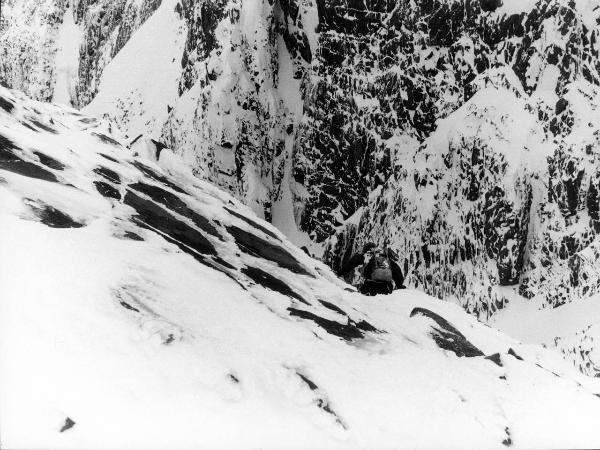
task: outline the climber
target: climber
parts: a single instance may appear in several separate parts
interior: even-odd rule
[[[338,273],[339,276],[344,277],[360,265],[363,265],[363,272],[364,280],[360,288],[360,292],[366,295],[389,294],[395,289],[405,289],[403,274],[397,262],[397,255],[389,248],[380,249],[373,243],[367,243],[363,248],[362,253],[355,255],[345,264],[341,268]]]

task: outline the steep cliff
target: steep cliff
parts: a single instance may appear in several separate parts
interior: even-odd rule
[[[123,130],[132,146],[142,134],[174,149],[198,176],[225,189],[286,233],[294,243],[306,246],[336,268],[369,240],[394,247],[401,257],[408,283],[440,298],[453,300],[483,319],[505,307],[515,292],[548,309],[599,292],[600,172],[598,168],[599,6],[597,0],[428,0],[424,1],[252,0],[74,1],[8,1],[7,24],[0,33],[4,56],[0,64],[0,79],[41,99],[53,99],[56,82],[56,44],[67,10],[81,31],[77,77],[72,103],[95,115],[106,115]]]
[[[2,6],[3,21],[0,30],[0,81],[7,85],[25,92],[33,98],[44,101],[53,101],[60,70],[60,54],[66,45],[73,45],[77,63],[77,72],[74,77],[74,84],[69,100],[75,106],[79,107],[88,103],[97,92],[100,78],[104,68],[123,47],[132,35],[159,6],[162,0],[4,0]],[[63,38],[61,31],[73,22],[77,32]]]
[[[400,249],[412,283],[441,298],[454,298],[477,315],[489,316],[506,302],[501,286],[518,286],[519,293],[527,297],[542,296],[544,305],[553,307],[598,291],[597,245],[598,111],[596,99],[598,90],[597,31],[591,28],[573,3],[546,2],[538,4],[521,19],[523,29],[498,41],[503,51],[476,52],[492,68],[479,72],[473,66],[465,89],[466,103],[437,123],[435,131],[396,160],[394,174],[337,238],[331,248],[332,259],[336,265],[367,240],[374,239]],[[499,24],[514,21],[514,16],[503,16]],[[478,38],[490,38],[483,29]]]

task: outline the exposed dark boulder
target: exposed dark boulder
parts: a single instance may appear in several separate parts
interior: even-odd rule
[[[507,353],[512,356],[516,358],[518,360],[523,360],[523,358],[518,355],[512,348],[509,348],[508,352]]]
[[[465,336],[445,319],[437,314],[424,308],[415,308],[410,312],[410,317],[420,315],[428,318],[434,321],[436,325],[432,327],[431,335],[440,348],[451,351],[460,357],[464,356],[469,357],[483,356],[484,353],[467,340]]]
[[[33,125],[35,128],[40,129],[43,131],[54,134],[57,134],[57,132],[54,128],[35,119],[29,119],[29,123]],[[39,130],[34,130],[37,131]]]
[[[132,191],[128,190],[123,201],[127,205],[132,207],[136,213],[132,218],[135,224],[154,232],[158,231],[161,235],[179,247],[183,251],[206,264],[206,259],[198,256],[203,255],[216,255],[217,253],[214,247],[206,237],[200,232],[193,227],[175,218],[166,210],[149,200],[144,199],[136,194]]]
[[[14,108],[14,104],[9,100],[1,96],[0,97],[0,108],[4,110],[6,112],[10,114],[13,110]]]
[[[96,167],[98,168],[93,169],[93,172],[101,176],[107,180],[108,181],[116,184],[120,184],[121,183],[121,179],[119,175],[119,174],[114,171],[103,166]]]
[[[33,152],[39,159],[42,164],[52,169],[61,171],[65,169],[65,165],[59,161],[39,151],[33,151]]]
[[[129,185],[129,188],[146,195],[166,208],[183,216],[189,219],[203,231],[222,240],[224,240],[214,225],[209,220],[192,209],[178,196],[166,190],[154,185],[139,182],[134,184]]]
[[[243,251],[252,255],[272,261],[293,272],[302,275],[313,276],[295,257],[281,246],[260,238],[255,235],[235,226],[227,226],[227,230],[234,238],[237,244]]]
[[[29,161],[26,161],[14,151],[18,149],[13,142],[1,135],[0,136],[0,169],[4,170],[28,177],[56,183],[59,182],[58,178],[50,171],[39,165]]]
[[[251,219],[243,215],[238,213],[231,208],[225,207],[226,211],[235,217],[245,222],[254,228],[259,230],[269,236],[275,239],[280,240],[278,236],[270,230]]]
[[[53,207],[38,200],[25,199],[25,203],[38,219],[42,223],[47,226],[53,228],[80,228],[86,225],[85,224],[77,221],[67,214]]]
[[[291,316],[296,316],[306,320],[310,320],[314,322],[330,334],[334,335],[348,341],[355,339],[360,339],[364,337],[363,332],[355,325],[348,325],[320,317],[310,312],[293,308],[287,308]]]
[[[107,143],[117,147],[121,147],[121,144],[116,140],[102,133],[100,133],[92,132],[92,135],[99,139],[101,141],[105,143]]]
[[[158,173],[146,165],[138,161],[135,161],[131,163],[145,175],[158,182],[170,188],[179,193],[187,195],[187,192],[177,185],[169,180],[165,176]]]
[[[485,359],[492,361],[492,362],[501,367],[503,367],[503,365],[501,357],[499,353],[494,353],[494,354],[486,356]]]
[[[119,200],[121,199],[121,195],[118,189],[117,189],[110,184],[102,181],[94,181],[94,184],[98,192],[104,197]]]
[[[102,153],[98,153],[100,156],[112,162],[120,164],[120,162],[116,159],[108,155]]]
[[[144,238],[143,238],[136,233],[129,231],[125,231],[123,235],[124,237],[124,238],[135,241],[144,241]]]
[[[72,428],[77,423],[69,417],[66,417],[65,421],[60,430],[58,431],[62,433]]]
[[[247,276],[253,281],[268,289],[298,300],[307,305],[311,305],[305,299],[289,287],[285,282],[266,272],[255,267],[246,267],[241,269],[241,272]]]
[[[336,305],[330,302],[328,302],[324,300],[319,300],[320,303],[327,308],[342,315],[347,315],[343,310]]]

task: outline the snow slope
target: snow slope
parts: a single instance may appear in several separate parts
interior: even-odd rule
[[[600,377],[600,308],[600,296],[594,296],[572,303],[568,303],[552,309],[543,309],[539,301],[528,301],[514,293],[507,292],[507,296],[511,299],[508,307],[500,311],[490,319],[490,324],[496,328],[525,343],[532,344],[540,344],[550,347],[556,347],[562,355],[583,373],[590,376]]]
[[[185,42],[185,25],[175,10],[176,0],[163,1],[158,9],[132,37],[125,46],[107,66],[102,75],[98,94],[84,110],[88,114],[99,116],[105,114],[109,115],[133,139],[141,134],[146,134],[156,139],[160,138],[160,130],[168,116],[168,109],[172,107],[178,98],[178,87],[181,68],[180,62]]]
[[[230,447],[297,448],[399,448],[600,447],[600,384],[569,367],[558,355],[539,346],[524,345],[480,323],[456,306],[411,290],[373,298],[364,297],[342,282],[323,264],[308,257],[279,232],[226,193],[195,178],[172,152],[159,146],[145,159],[123,146],[110,124],[78,114],[75,110],[32,102],[19,93],[0,88],[0,327],[0,442],[3,448],[218,448]]]

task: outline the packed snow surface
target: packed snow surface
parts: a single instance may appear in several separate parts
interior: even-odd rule
[[[556,308],[541,309],[541,306],[534,301],[529,301],[517,295],[513,295],[508,307],[500,311],[491,319],[490,323],[513,337],[527,343],[547,343],[556,337],[571,334],[583,329],[591,324],[600,324],[600,296],[581,299],[576,302],[568,303]]]
[[[600,447],[600,386],[597,380],[582,376],[553,352],[536,345],[525,345],[483,324],[454,305],[409,289],[388,296],[364,297],[336,278],[327,267],[298,250],[278,231],[227,194],[193,176],[171,151],[158,146],[144,158],[122,145],[110,125],[65,108],[33,102],[14,91],[0,88],[0,318],[0,423],[2,448],[318,448],[499,448]]]

